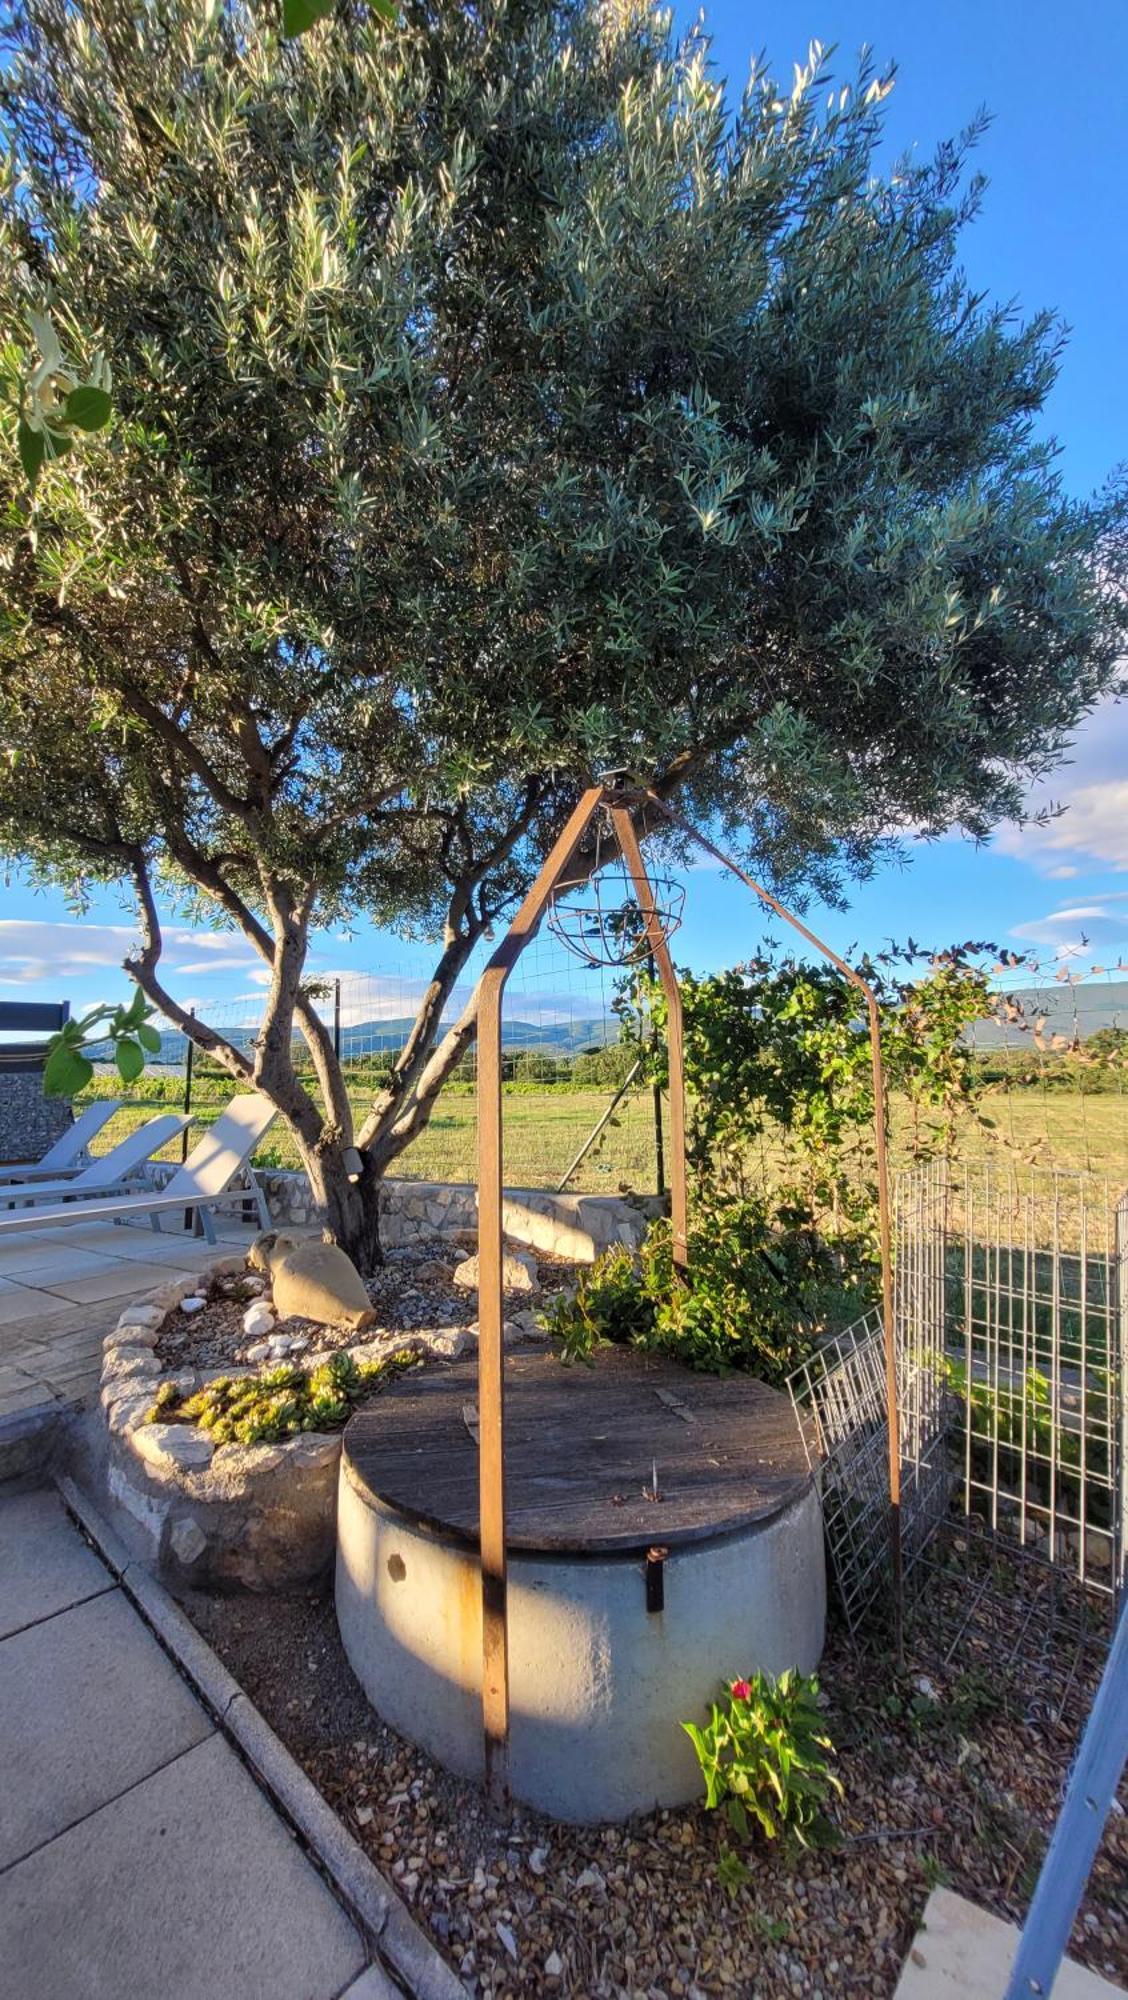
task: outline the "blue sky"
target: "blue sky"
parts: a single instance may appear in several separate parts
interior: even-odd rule
[[[863,42],[899,68],[888,110],[889,157],[913,147],[926,154],[986,105],[994,117],[977,159],[990,180],[981,217],[965,238],[964,262],[973,284],[1030,312],[1049,305],[1067,321],[1072,333],[1044,424],[1060,440],[1062,476],[1071,492],[1088,494],[1128,455],[1128,370],[1123,363],[1128,311],[1128,230],[1122,209],[1128,181],[1128,7],[1120,0],[891,0],[769,0],[753,9],[735,0],[717,0],[708,10],[719,68],[738,90],[756,49],[785,80],[812,38],[837,46],[836,67],[845,76]],[[1046,830],[1002,828],[985,850],[953,838],[910,850],[909,864],[856,889],[848,912],[810,912],[832,944],[877,947],[889,936],[943,943],[967,936],[987,937],[1076,966],[1128,959],[1128,708],[1106,704],[1080,732],[1070,759],[1033,802],[1066,804],[1069,811]],[[116,967],[129,941],[129,919],[111,896],[101,896],[82,926],[72,923],[60,898],[11,880],[0,919],[0,999],[69,997],[75,1010],[125,991]],[[171,926],[166,952],[170,986],[202,1009],[253,992],[253,959],[238,940]],[[740,958],[763,929],[718,872],[696,871],[678,957],[702,970]],[[373,974],[384,979],[388,1012],[412,998],[400,980],[426,968],[419,952],[362,924],[353,938],[319,937],[313,952],[316,970]]]

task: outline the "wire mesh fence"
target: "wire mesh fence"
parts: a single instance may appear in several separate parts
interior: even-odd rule
[[[954,1521],[961,1537],[953,1552],[968,1559],[969,1593],[952,1641],[953,1646],[1000,1613],[999,1564],[1011,1593],[1016,1558],[1033,1578],[1021,1591],[1022,1626],[1065,1607],[1082,1649],[1091,1630],[1107,1630],[1107,1606],[1119,1599],[1128,1576],[1128,1197],[1097,1177],[932,1163],[898,1176],[894,1206],[895,1304],[903,1562],[909,1603],[929,1594],[939,1563],[947,1575],[940,1601],[950,1604]],[[824,1518],[833,1577],[847,1624],[859,1634],[890,1600],[888,1416],[881,1317],[874,1311],[822,1345],[790,1382],[796,1406],[812,1416],[819,1447]]]
[[[504,1026],[505,1168],[509,1185],[553,1188],[564,1182],[578,1192],[653,1191],[661,1185],[668,1138],[668,1113],[636,1071],[636,1051],[620,1040],[616,974],[583,966],[547,932],[529,947],[511,978]],[[315,981],[309,995],[337,1050],[358,1126],[386,1081],[410,1031],[427,984],[425,978],[408,969]],[[198,1129],[211,1123],[238,1087],[217,1063],[194,1050],[189,1071],[187,1036],[167,1029],[143,1077],[125,1090],[111,1061],[102,1059],[80,1105],[94,1095],[122,1097],[124,1107],[100,1134],[96,1149],[103,1153],[138,1122],[160,1110],[189,1108]],[[432,1115],[392,1170],[405,1178],[466,1182],[476,1176],[476,1057],[473,1044],[447,1079]],[[252,1054],[261,1019],[262,995],[253,994],[208,1009],[207,1024],[246,1054]],[[294,1140],[279,1120],[255,1158],[257,1167],[297,1168],[301,1163]],[[444,1026],[456,1019],[470,996],[478,967],[473,963],[447,1005]],[[295,1035],[293,1056],[300,1080],[316,1099],[319,1090],[304,1043]],[[180,1157],[177,1144],[165,1156]]]
[[[1029,1176],[968,1170],[954,1186],[954,1223],[947,1242],[947,1382],[951,1403],[951,1426],[964,1512],[978,1515],[991,1530],[1033,1547],[1091,1589],[1108,1595],[1116,1589],[1124,1564],[1125,1336],[1124,1315],[1125,1204],[1104,1181],[1054,1172]]]

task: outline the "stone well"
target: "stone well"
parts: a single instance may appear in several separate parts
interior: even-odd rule
[[[517,1352],[506,1365],[511,1733],[510,1780],[514,1796],[564,1821],[598,1822],[700,1797],[701,1775],[681,1721],[704,1718],[721,1682],[757,1670],[814,1669],[822,1649],[826,1578],[819,1501],[796,1418],[786,1397],[747,1378],[708,1378],[627,1349],[608,1349],[593,1370],[564,1368],[554,1355]],[[379,1713],[455,1773],[481,1778],[481,1589],[477,1555],[477,1448],[466,1413],[476,1394],[476,1368],[465,1360],[435,1376],[406,1377],[347,1425],[340,1475],[336,1596],[341,1635],[354,1670]]]

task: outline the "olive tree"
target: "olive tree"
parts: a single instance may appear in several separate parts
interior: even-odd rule
[[[1017,801],[1114,674],[1120,612],[1103,546],[1115,509],[1070,503],[1031,428],[1054,376],[1059,330],[1047,315],[1024,324],[969,292],[955,259],[979,195],[962,142],[889,175],[876,167],[888,83],[866,70],[835,88],[817,48],[784,94],[760,70],[730,108],[701,35],[676,44],[668,17],[622,0],[406,0],[398,14],[344,2],[295,41],[267,0],[12,0],[3,25],[0,292],[5,397],[0,415],[0,841],[57,883],[121,882],[140,926],[126,969],[150,1001],[241,1083],[266,1092],[288,1124],[335,1233],[364,1263],[378,1257],[377,1184],[419,1129],[474,1033],[474,1004],[450,1021],[451,994],[484,933],[504,918],[586,778],[624,767],[726,832],[775,882],[833,892],[899,826],[984,832]],[[311,928],[359,915],[434,942],[433,970],[406,1044],[367,1104],[351,1104],[306,969]],[[261,956],[269,981],[252,1051],[187,1012],[162,975],[161,911],[172,906],[238,930]]]

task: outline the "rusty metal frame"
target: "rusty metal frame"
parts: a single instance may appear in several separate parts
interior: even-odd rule
[[[735,875],[768,907],[838,969],[866,1003],[874,1100],[875,1159],[878,1187],[879,1256],[881,1265],[883,1337],[887,1405],[890,1518],[890,1560],[895,1652],[899,1661],[903,1658],[903,1581],[900,1430],[893,1281],[891,1209],[887,1138],[887,1113],[879,1008],[876,995],[866,980],[739,864],[649,789],[645,794],[647,805]]]
[[[502,1000],[510,973],[537,930],[554,891],[566,877],[585,832],[597,812],[609,810],[616,838],[646,922],[647,938],[667,1004],[670,1123],[670,1190],[674,1266],[684,1279],[688,1266],[683,1019],[681,995],[666,939],[654,906],[633,814],[657,815],[716,859],[841,972],[866,1002],[874,1089],[886,1382],[889,1414],[890,1540],[897,1651],[900,1655],[902,1605],[899,1436],[884,1082],[878,1004],[868,983],[746,871],[652,791],[602,781],[585,790],[482,975],[477,1010],[478,1077],[479,1533],[482,1591],[482,1700],[485,1780],[490,1797],[500,1804],[508,1795],[509,1683],[504,1437],[502,1031]]]

